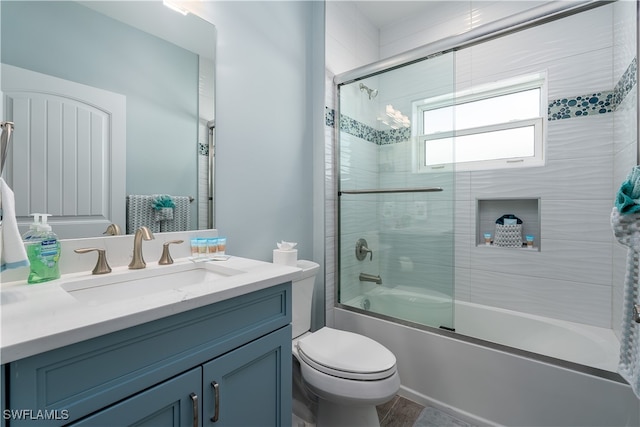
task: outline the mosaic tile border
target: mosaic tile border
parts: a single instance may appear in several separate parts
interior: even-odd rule
[[[614,112],[629,93],[635,87],[637,80],[637,58],[634,58],[612,91],[603,91],[571,97],[552,100],[548,106],[548,121],[567,119]],[[341,114],[340,121],[340,130],[378,145],[392,144],[409,140],[411,136],[411,128],[377,130],[350,117]],[[325,106],[325,126],[335,127],[335,110]]]
[[[615,111],[629,93],[635,87],[637,80],[637,58],[634,57],[612,91],[603,91],[595,93],[568,98],[555,100],[549,103],[548,116],[549,121],[579,117],[597,114],[605,114]]]
[[[552,121],[596,114],[603,114],[613,112],[615,108],[613,91],[595,93],[577,96],[576,97],[559,99],[551,102],[548,107],[548,121]]]
[[[637,59],[638,58],[634,57],[631,63],[616,85],[614,89],[614,103],[616,106],[620,105],[627,95],[634,87],[637,81]]]

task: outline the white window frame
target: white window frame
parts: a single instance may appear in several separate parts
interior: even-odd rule
[[[544,166],[545,162],[545,130],[544,122],[547,115],[547,99],[546,72],[523,76],[474,87],[467,90],[413,102],[413,133],[416,137],[414,169],[417,173],[434,172],[440,172],[444,170],[467,171]],[[423,120],[425,111],[506,95],[532,89],[540,89],[540,109],[538,117],[459,130],[427,134],[423,134]],[[427,165],[425,157],[426,143],[433,140],[485,133],[489,132],[534,126],[534,156],[501,158],[486,160],[455,162],[455,154],[452,154],[452,162],[448,163]]]

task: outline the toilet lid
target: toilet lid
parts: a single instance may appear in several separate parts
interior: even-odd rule
[[[308,364],[324,373],[346,379],[369,380],[383,379],[392,375],[396,370],[396,358],[388,349],[379,343],[365,336],[345,331],[325,327],[299,340],[297,346],[300,357]]]

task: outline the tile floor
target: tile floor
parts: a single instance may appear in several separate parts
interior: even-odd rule
[[[381,427],[410,427],[414,424],[424,407],[419,404],[400,396],[396,396],[387,403],[377,406],[378,417],[379,417]]]
[[[433,407],[426,407],[400,396],[396,396],[390,401],[376,408],[380,422],[381,427],[473,427],[472,425],[449,414]]]
[[[400,396],[396,396],[387,403],[377,406],[377,411],[380,422],[380,427],[473,427],[473,426],[437,409],[423,406],[410,400]],[[301,419],[293,415],[292,427],[315,427],[315,424],[306,423]]]

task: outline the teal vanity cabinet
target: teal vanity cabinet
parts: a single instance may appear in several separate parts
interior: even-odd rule
[[[291,283],[286,283],[91,339],[10,363],[7,382],[9,408],[30,411],[31,416],[11,419],[6,423],[9,427],[26,425],[117,426],[274,426],[291,425]]]

